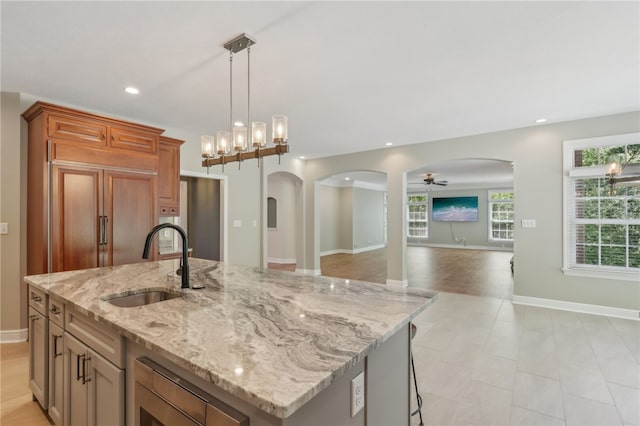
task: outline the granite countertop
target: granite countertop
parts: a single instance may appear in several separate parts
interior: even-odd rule
[[[180,277],[175,274],[179,260],[169,260],[24,277],[25,281],[60,299],[169,360],[267,412],[280,418],[288,417],[411,320],[420,312],[436,300],[437,294],[429,291],[270,270],[192,258],[190,262],[190,281],[206,285],[202,290],[180,289]],[[104,301],[105,296],[131,294],[144,289],[167,289],[184,293],[182,297],[140,307],[121,308]]]

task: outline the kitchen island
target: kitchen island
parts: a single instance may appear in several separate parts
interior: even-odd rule
[[[24,277],[31,288],[65,308],[64,337],[76,338],[72,324],[95,324],[98,328],[112,331],[120,339],[107,353],[124,372],[125,388],[123,422],[131,426],[136,422],[134,366],[137,358],[146,357],[248,416],[251,425],[318,425],[335,424],[364,425],[409,424],[409,388],[410,320],[436,300],[436,294],[428,291],[241,266],[190,258],[191,283],[204,284],[204,290],[180,289],[180,279],[175,272],[179,265],[177,259]],[[109,302],[120,296],[164,289],[176,298],[136,307],[119,307]],[[364,409],[354,413],[351,404],[351,380],[364,371]],[[81,356],[64,362],[71,369]],[[103,346],[108,339],[98,339],[96,346]]]

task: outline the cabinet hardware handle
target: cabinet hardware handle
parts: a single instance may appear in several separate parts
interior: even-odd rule
[[[31,315],[29,318],[34,321],[36,321],[40,319],[40,317],[39,316],[34,314],[35,315]]]
[[[80,374],[80,362],[81,358],[84,359],[86,355],[85,354],[79,355],[81,354],[76,354],[76,380],[78,381],[82,378],[83,378]]]
[[[57,315],[61,312],[58,307],[57,305],[53,305],[50,311],[52,314]]]
[[[102,216],[99,216],[99,245],[103,245],[104,243],[104,232],[105,234],[104,225],[104,216],[100,215]]]
[[[31,294],[31,299],[36,302],[40,302],[42,301],[42,297],[37,295],[34,293]]]
[[[54,358],[56,358],[59,356],[63,355],[63,353],[58,353],[58,346],[57,341],[58,343],[58,338],[60,338],[63,336],[55,335],[55,334],[53,335],[54,339]]]
[[[104,240],[103,244],[106,245],[108,244],[108,216],[103,216],[104,218]]]
[[[87,362],[91,359],[88,355],[83,355],[82,366],[82,372],[83,370],[82,379],[82,384],[86,384],[87,382],[91,381],[91,378],[87,377]]]

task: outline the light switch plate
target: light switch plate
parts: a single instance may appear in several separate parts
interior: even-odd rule
[[[0,223],[0,234],[4,235],[8,234],[8,223]]]
[[[363,409],[365,405],[365,397],[364,376],[364,372],[361,372],[359,375],[352,379],[351,384],[351,417],[355,417],[355,415]]]
[[[522,228],[536,228],[536,220],[534,219],[522,219]]]
[[[233,226],[237,228],[239,228],[243,225],[242,224],[241,220],[233,220]]]

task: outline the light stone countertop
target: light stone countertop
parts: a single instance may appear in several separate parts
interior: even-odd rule
[[[193,258],[189,261],[191,282],[205,283],[203,290],[180,289],[180,278],[175,273],[180,261],[170,260],[30,276],[25,277],[25,281],[65,302],[178,365],[215,384],[230,393],[279,418],[288,417],[409,322],[437,298],[437,293],[411,288],[404,288],[326,277],[317,277],[289,272],[248,267]],[[139,307],[120,308],[102,300],[106,296],[134,293],[143,289],[166,289],[182,292],[183,297]]]

